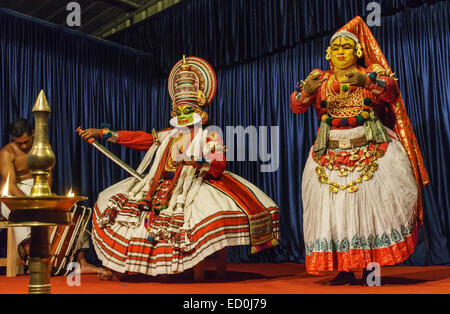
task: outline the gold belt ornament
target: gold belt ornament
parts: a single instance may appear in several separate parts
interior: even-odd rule
[[[366,165],[360,176],[355,180],[345,185],[341,185],[337,183],[330,181],[327,175],[326,175],[324,167],[320,166],[316,167],[316,173],[318,174],[318,178],[320,183],[329,185],[329,189],[331,192],[336,194],[340,190],[347,190],[347,192],[352,193],[358,191],[359,187],[357,185],[372,178],[374,173],[378,168],[378,163],[372,161],[371,163]]]
[[[368,144],[369,143],[364,135],[362,137],[354,139],[349,139],[333,140],[329,140],[328,147],[328,148],[333,149],[338,149],[336,148],[345,149],[349,149],[351,148],[364,146]]]
[[[338,193],[339,190],[347,190],[347,192],[352,193],[358,191],[359,187],[356,185],[366,181],[370,180],[375,172],[378,168],[378,164],[376,161],[384,155],[384,151],[378,148],[378,144],[374,151],[368,151],[364,150],[362,156],[357,155],[356,152],[350,153],[350,160],[356,161],[355,166],[350,168],[340,167],[334,166],[330,163],[325,164],[325,166],[320,165],[316,167],[316,172],[320,183],[329,185],[329,190],[334,193]],[[347,176],[349,171],[352,172],[356,169],[357,171],[361,171],[361,175],[355,180],[345,185],[341,185],[337,183],[330,181],[325,171],[325,167],[329,169],[331,171],[336,170],[338,175],[342,177]],[[372,157],[372,160],[366,164],[362,163],[363,160]]]

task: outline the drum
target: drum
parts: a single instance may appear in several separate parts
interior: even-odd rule
[[[67,269],[67,267],[70,263],[75,261],[76,254],[83,244],[83,242],[89,232],[86,228],[91,218],[92,213],[92,209],[84,206],[75,205],[71,210],[72,223],[69,225],[61,225],[50,227],[50,251],[52,275],[67,275],[71,269]]]

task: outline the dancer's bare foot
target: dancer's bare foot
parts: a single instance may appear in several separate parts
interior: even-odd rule
[[[100,267],[97,267],[87,262],[85,258],[85,252],[81,251],[78,256],[77,260],[80,265],[81,269],[81,274],[100,274],[104,272],[104,269]]]
[[[353,272],[348,272],[342,271],[332,280],[324,283],[325,285],[336,286],[342,285],[353,284],[356,282],[356,278]]]
[[[101,273],[98,273],[98,276],[100,280],[107,281],[119,281],[123,276],[123,274],[118,273],[106,268],[103,268]]]

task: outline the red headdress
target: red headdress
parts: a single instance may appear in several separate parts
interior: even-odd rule
[[[404,101],[399,93],[399,97],[391,104],[391,108],[395,116],[395,121],[394,130],[402,143],[411,163],[420,194],[420,189],[425,185],[429,183],[429,178],[425,168],[422,155],[405,108]],[[368,27],[361,17],[357,16],[338,31],[347,31],[352,33],[358,38],[362,48],[365,62],[368,67],[375,65],[381,66],[387,74],[391,73],[391,69],[386,59],[373,35]],[[419,195],[419,217],[422,222],[422,208],[421,199]]]
[[[176,117],[176,109],[179,104],[189,104],[193,106],[202,119],[202,123],[206,123],[208,120],[208,115],[204,110],[211,102],[215,95],[217,87],[217,81],[215,73],[212,67],[208,62],[201,58],[192,56],[186,58],[185,56],[175,64],[170,73],[168,81],[168,90],[173,102],[172,107],[172,116]]]

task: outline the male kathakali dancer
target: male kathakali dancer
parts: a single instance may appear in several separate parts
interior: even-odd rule
[[[417,232],[423,221],[422,216],[421,188],[429,182],[419,147],[412,128],[394,75],[370,30],[360,17],[356,17],[332,36],[325,58],[330,61],[330,71],[313,70],[291,95],[291,108],[294,113],[304,113],[312,103],[320,120],[318,136],[311,150],[303,172],[302,193],[307,273],[321,274],[327,271],[340,271],[335,279],[327,283],[333,285],[357,283],[353,270],[363,269],[363,286],[366,282],[369,271],[365,269],[372,261],[381,265],[393,265],[404,261],[413,253],[417,239]]]
[[[208,116],[204,109],[211,103],[216,91],[216,78],[212,67],[200,57],[183,57],[170,72],[168,87],[173,102],[171,128],[150,134],[142,131],[111,131],[107,129],[88,129],[79,134],[86,140],[98,137],[132,148],[147,152],[137,171],[143,173],[149,168],[142,181],[131,176],[101,192],[94,207],[92,240],[97,254],[106,270],[101,279],[111,279],[125,273],[140,273],[150,275],[171,274],[180,273],[194,266],[210,255],[228,246],[251,245],[251,252],[255,253],[278,244],[279,210],[275,203],[258,188],[246,180],[225,170],[226,165],[223,142],[218,132],[211,132],[201,127],[208,121]]]

